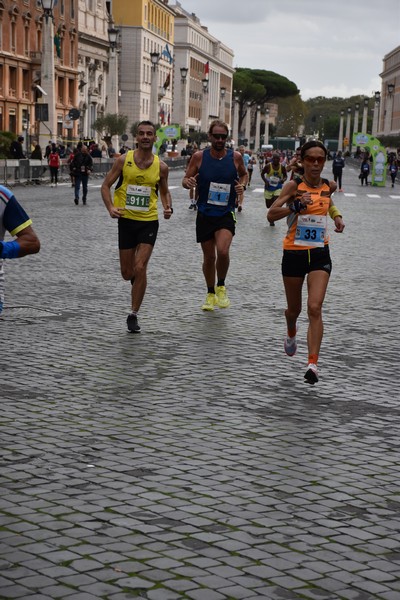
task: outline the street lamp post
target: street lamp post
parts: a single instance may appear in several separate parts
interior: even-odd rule
[[[221,87],[220,90],[220,103],[219,116],[220,120],[225,121],[225,101],[226,89],[225,87]]]
[[[106,113],[114,114],[118,114],[118,61],[117,42],[119,30],[113,26],[108,29],[108,35],[110,47],[109,55],[107,79],[107,90]],[[114,148],[119,148],[119,141],[118,136],[114,136],[113,139],[112,144]]]
[[[160,58],[160,53],[156,52],[150,53],[152,66],[151,69],[151,83],[150,106],[150,120],[157,128],[158,124],[158,65]]]
[[[245,137],[247,140],[247,144],[249,147],[250,143],[250,139],[251,121],[251,102],[249,101],[245,104],[247,104],[246,118],[245,123]]]
[[[264,144],[267,145],[269,144],[269,110],[270,109],[266,108],[265,113],[265,129],[264,140]]]
[[[343,151],[343,137],[344,117],[344,110],[341,110],[340,113],[340,121],[339,132],[338,147],[338,151]]]
[[[117,77],[118,71],[118,66],[117,62],[118,58],[117,49],[117,41],[119,30],[111,26],[108,30],[108,35],[110,47],[108,69],[108,75],[107,80],[108,84],[107,89],[107,95],[106,112],[116,114],[118,111],[118,81]]]
[[[255,141],[255,145],[254,149],[257,153],[260,149],[260,131],[261,111],[261,106],[257,104],[256,121]]]
[[[53,12],[54,0],[41,0],[41,5],[44,12],[44,18],[42,21],[42,51],[41,74],[41,86],[43,93],[42,103],[47,105],[47,111],[43,111],[39,126],[39,144],[44,148],[47,144],[47,140],[50,138],[52,142],[56,142],[57,130],[57,123],[55,101],[55,72],[54,49],[54,33]],[[46,116],[45,112],[49,113]]]
[[[202,110],[201,127],[202,131],[207,132],[208,128],[208,92],[209,80],[205,78],[202,81],[203,93],[202,106]]]
[[[181,81],[181,98],[180,123],[182,128],[186,130],[186,86],[188,71],[188,67],[180,67]]]
[[[233,140],[236,146],[238,145],[239,127],[239,96],[237,96],[234,90],[235,95],[234,98],[234,105],[233,126],[233,130],[232,134]]]
[[[392,118],[393,108],[393,93],[396,86],[392,83],[387,84],[387,92],[385,112],[384,135],[390,135],[391,129]]]
[[[381,95],[379,91],[376,91],[374,95],[375,99],[374,110],[373,120],[372,127],[372,136],[376,136],[378,130],[379,120],[380,98]]]
[[[346,131],[345,138],[346,138],[345,151],[347,152],[349,151],[350,139],[351,122],[351,118],[352,108],[348,106],[347,111],[346,127]]]
[[[367,132],[368,109],[369,107],[369,99],[365,97],[364,101],[363,114],[362,120],[361,133],[366,134]]]

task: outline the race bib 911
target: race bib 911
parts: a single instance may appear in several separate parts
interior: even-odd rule
[[[149,211],[151,188],[148,186],[128,185],[127,188],[125,209],[129,210],[140,211]]]

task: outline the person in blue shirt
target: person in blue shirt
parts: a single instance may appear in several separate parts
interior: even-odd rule
[[[0,315],[2,311],[4,303],[4,272],[3,265],[5,259],[19,258],[29,254],[37,253],[40,249],[40,242],[38,237],[31,226],[32,222],[30,218],[9,189],[0,185]],[[8,241],[4,241],[6,230],[16,239]]]
[[[182,182],[184,189],[197,189],[198,198],[197,203],[196,234],[197,242],[201,244],[203,255],[203,272],[207,287],[207,295],[201,309],[205,311],[213,311],[214,307],[227,308],[230,304],[225,285],[225,280],[228,272],[230,259],[229,253],[230,247],[235,231],[235,209],[236,197],[242,195],[247,181],[247,171],[241,153],[226,147],[226,143],[228,136],[228,126],[223,121],[216,119],[210,125],[208,135],[211,146],[193,154]]]

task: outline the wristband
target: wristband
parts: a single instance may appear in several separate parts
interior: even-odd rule
[[[172,215],[173,213],[173,207],[171,206],[169,206],[164,209],[165,211],[170,210]]]
[[[334,205],[332,205],[329,209],[329,216],[334,220],[337,216],[342,217],[342,216],[338,208]]]
[[[294,213],[297,214],[299,213],[306,208],[306,204],[305,206],[301,201],[296,199],[291,203],[288,206],[289,210]]]
[[[15,241],[4,242],[0,242],[0,258],[5,259],[9,259],[18,258],[20,250],[20,245],[18,241],[14,240]]]

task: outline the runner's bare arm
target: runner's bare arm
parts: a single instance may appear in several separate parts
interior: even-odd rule
[[[184,177],[182,181],[182,186],[186,189],[194,189],[197,184],[197,177],[199,169],[201,164],[202,156],[202,150],[193,154],[187,169]]]
[[[107,174],[105,178],[101,187],[101,195],[104,203],[109,213],[112,218],[116,218],[120,217],[124,209],[115,207],[113,204],[111,193],[111,187],[120,176],[122,172],[126,156],[122,155],[115,160],[113,165],[111,169]]]
[[[172,200],[168,185],[168,178],[169,170],[167,164],[160,160],[160,177],[159,186],[160,198],[163,206],[164,212],[164,218],[169,219],[173,213],[172,204]]]

